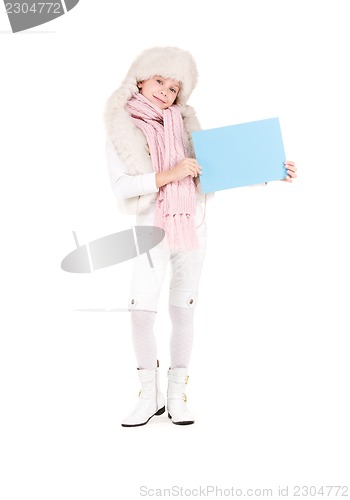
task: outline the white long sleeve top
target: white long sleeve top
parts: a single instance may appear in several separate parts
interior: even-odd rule
[[[127,199],[132,197],[156,193],[160,190],[159,189],[156,184],[156,173],[152,172],[143,174],[133,175],[127,174],[123,163],[120,159],[113,145],[110,140],[107,140],[106,147],[106,153],[110,178],[113,190],[117,198]]]

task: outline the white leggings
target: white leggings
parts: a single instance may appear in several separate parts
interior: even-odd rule
[[[132,337],[134,350],[139,369],[154,369],[157,365],[157,347],[153,329],[161,290],[169,262],[171,267],[171,274],[169,292],[169,313],[172,325],[172,330],[170,342],[171,368],[188,367],[193,343],[193,315],[198,295],[198,288],[206,247],[206,227],[201,210],[197,210],[196,220],[197,224],[198,250],[170,252],[162,243],[149,251],[154,268],[150,264],[147,255],[143,254],[134,259],[129,307],[131,314]],[[154,225],[154,213],[137,217],[137,225]]]
[[[194,309],[173,306],[169,305],[169,314],[172,326],[170,341],[171,368],[188,368],[192,349],[193,339],[193,317]],[[132,340],[138,368],[141,369],[153,369],[157,367],[157,347],[156,340],[153,328],[156,317],[156,312],[138,310],[132,310],[131,315]]]

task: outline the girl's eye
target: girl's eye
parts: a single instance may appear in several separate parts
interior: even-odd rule
[[[176,89],[172,88],[169,90],[174,93],[176,93]]]
[[[157,80],[156,79],[157,83],[162,84],[162,81],[158,79]]]

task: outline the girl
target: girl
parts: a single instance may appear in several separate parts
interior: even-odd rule
[[[199,178],[201,170],[194,157],[191,132],[200,128],[194,109],[186,103],[197,82],[197,68],[190,53],[175,47],[156,47],[144,51],[132,64],[120,88],[111,95],[106,105],[107,155],[112,185],[120,205],[127,213],[136,214],[136,225],[159,226],[165,230],[165,239],[152,250],[152,268],[145,253],[133,260],[133,272],[129,308],[131,315],[132,337],[141,388],[136,406],[122,422],[122,426],[133,427],[146,424],[153,416],[163,414],[165,410],[165,400],[160,388],[156,344],[153,329],[157,311],[158,301],[168,262],[171,266],[169,297],[169,311],[172,327],[170,342],[171,366],[168,371],[167,410],[172,423],[181,425],[194,424],[194,419],[186,404],[185,386],[188,381],[188,371],[193,339],[193,315],[197,300],[199,283],[206,245],[205,205],[207,196],[201,193]],[[294,167],[290,161],[287,179],[291,181],[294,176]]]
[[[165,401],[160,389],[155,337],[153,331],[161,287],[169,261],[171,265],[171,274],[169,296],[169,310],[172,326],[172,332],[170,341],[171,367],[168,372],[167,411],[174,424],[193,424],[194,420],[186,406],[185,385],[188,380],[188,370],[193,338],[193,313],[197,300],[198,286],[206,244],[206,228],[202,205],[206,198],[200,193],[198,181],[201,170],[195,159],[191,138],[191,132],[200,128],[195,111],[186,103],[197,82],[197,69],[192,56],[187,52],[175,47],[156,47],[144,51],[133,63],[120,88],[112,94],[107,103],[106,111],[107,141],[107,155],[112,185],[120,203],[127,212],[136,214],[136,225],[157,225],[164,229],[165,237],[162,243],[150,251],[154,268],[150,267],[146,254],[134,259],[134,265],[129,306],[131,313],[132,339],[138,366],[138,375],[142,386],[137,406],[122,422],[122,426],[137,426],[146,424],[152,416],[165,413]]]

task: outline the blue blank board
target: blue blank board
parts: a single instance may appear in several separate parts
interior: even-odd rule
[[[197,161],[202,168],[201,184],[203,193],[215,192],[215,191],[284,179],[287,174],[284,166],[285,154],[280,126],[278,117],[217,128],[198,131],[192,133],[193,142]]]

